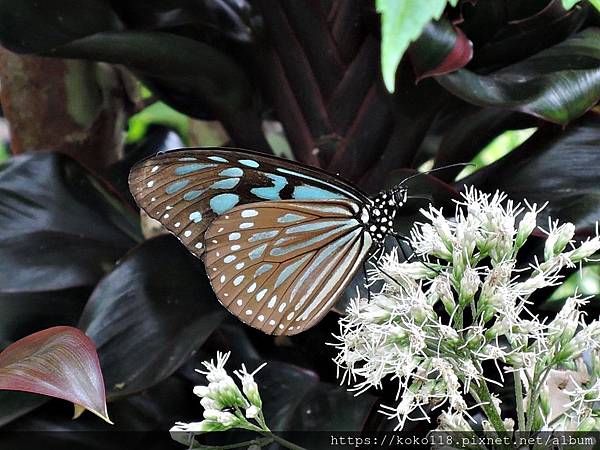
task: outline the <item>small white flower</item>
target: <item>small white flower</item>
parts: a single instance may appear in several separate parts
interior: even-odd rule
[[[258,386],[253,377],[267,364],[264,363],[251,373],[249,373],[244,365],[242,365],[242,369],[235,372],[236,375],[240,380],[242,384],[242,389],[246,397],[254,407],[255,406],[259,411],[262,407],[262,401],[259,393]]]
[[[246,409],[245,414],[246,417],[251,419],[255,418],[259,415],[260,411],[260,410],[257,406],[253,405],[252,405]]]
[[[549,229],[547,232],[548,236],[544,248],[544,256],[545,260],[548,260],[554,256],[561,253],[571,241],[575,232],[575,226],[571,223],[566,223],[559,225],[558,221],[553,222],[549,220]]]

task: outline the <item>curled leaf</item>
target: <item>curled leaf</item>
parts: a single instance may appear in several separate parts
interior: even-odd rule
[[[409,54],[418,80],[428,77],[452,72],[465,66],[473,58],[473,45],[461,29],[454,27],[449,21],[442,20],[431,22],[426,26],[418,40],[410,47]]]

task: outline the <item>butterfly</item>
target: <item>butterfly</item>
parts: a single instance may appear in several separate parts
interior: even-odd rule
[[[214,147],[170,150],[137,163],[130,172],[129,181],[130,190],[138,205],[178,238],[189,251],[203,261],[212,287],[220,303],[243,322],[268,334],[293,335],[312,327],[330,310],[353,276],[368,258],[383,247],[386,236],[394,236],[393,223],[397,210],[407,201],[407,188],[402,183],[371,198],[348,182],[321,170],[277,157],[242,149]]]

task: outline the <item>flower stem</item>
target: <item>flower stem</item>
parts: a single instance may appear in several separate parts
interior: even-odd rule
[[[199,444],[199,446],[191,447],[205,450],[224,450],[235,449],[244,447],[248,447],[252,445],[258,445],[259,447],[263,447],[268,445],[274,442],[274,438],[266,437],[265,438],[261,438],[230,444],[225,445],[221,446],[215,446]]]
[[[279,443],[282,446],[288,449],[293,450],[306,450],[306,449],[286,440],[286,439],[283,438],[275,434],[270,431],[266,431],[262,430],[264,431],[260,431],[263,435],[271,439],[275,442]]]
[[[473,389],[482,403],[481,407],[492,425],[497,432],[507,433],[507,431],[502,420],[495,407],[490,393],[486,383],[482,382],[479,386],[474,386]]]
[[[518,420],[518,429],[524,431],[526,428],[524,408],[524,404],[522,384],[521,375],[518,370],[514,372],[514,382],[515,388],[516,404]]]

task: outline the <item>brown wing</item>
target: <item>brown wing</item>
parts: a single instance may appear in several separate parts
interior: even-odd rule
[[[199,148],[169,151],[137,163],[130,173],[129,182],[131,192],[139,206],[147,212],[149,216],[159,221],[171,232],[195,255],[200,257],[204,251],[204,233],[211,222],[218,216],[239,205],[270,200],[295,199],[299,200],[346,198],[359,202],[367,201],[365,196],[353,187],[335,177],[319,170],[264,154],[237,149],[213,148]]]
[[[288,200],[255,203],[236,207],[214,221],[205,233],[206,251],[204,259],[212,286],[220,302],[242,321],[267,333],[291,335],[298,333],[316,324],[329,310],[361,264],[371,247],[371,237],[357,217],[359,206],[351,200],[298,201]]]

